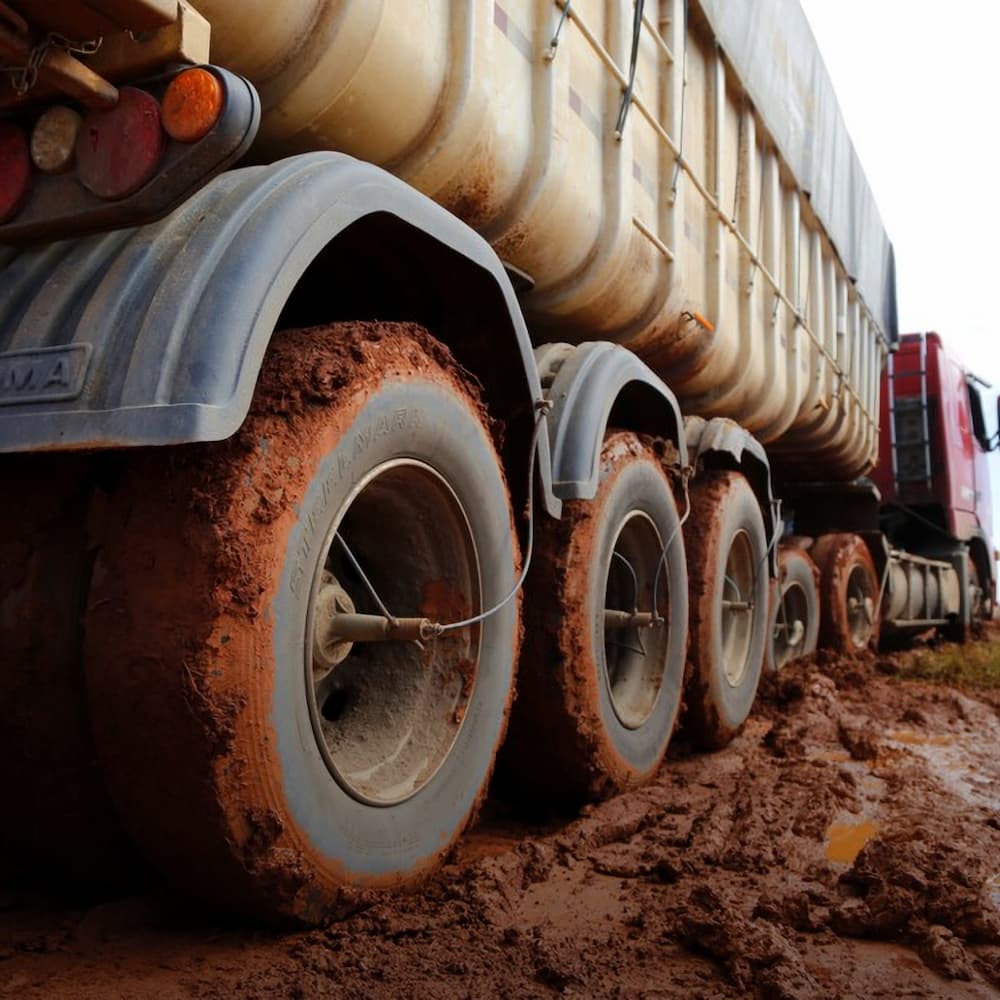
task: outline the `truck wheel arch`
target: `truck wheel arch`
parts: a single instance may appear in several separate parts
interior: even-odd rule
[[[492,413],[505,419],[505,460],[526,449],[541,393],[528,334],[513,288],[500,260],[481,237],[436,204],[384,171],[341,154],[313,152],[265,166],[241,168],[219,176],[168,217],[148,226],[0,255],[6,284],[18,290],[18,307],[0,311],[0,351],[25,350],[31,358],[52,347],[72,362],[74,385],[60,399],[33,398],[0,408],[0,452],[163,445],[225,439],[245,420],[272,332],[305,316],[327,322],[345,318],[416,321],[432,329],[482,385]],[[541,435],[539,465],[546,507],[557,517],[560,506],[549,486],[548,441]],[[514,485],[524,479],[515,465]]]
[[[684,468],[688,461],[680,408],[673,393],[638,357],[623,347],[607,342],[590,342],[575,346],[564,344],[545,344],[535,351],[542,381],[552,405],[548,426],[551,449],[553,491],[560,500],[592,499],[596,496],[600,470],[600,454],[608,427],[626,429],[670,441],[677,450],[677,467]]]
[[[763,446],[752,434],[733,421],[726,418],[714,418],[707,420],[701,417],[693,416],[684,418],[684,427],[690,463],[696,467],[737,471],[745,476],[760,504],[769,546],[768,561],[772,578],[777,575],[777,540],[783,530],[779,510],[780,501],[773,495],[770,464]]]

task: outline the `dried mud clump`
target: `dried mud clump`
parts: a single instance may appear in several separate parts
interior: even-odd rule
[[[969,833],[956,830],[946,840],[941,829],[912,817],[914,822],[870,842],[861,852],[850,871],[843,876],[842,883],[853,894],[832,912],[832,925],[839,934],[880,939],[905,939],[922,944],[922,953],[930,954],[937,965],[956,965],[940,956],[961,950],[958,940],[973,944],[1000,944],[1000,916],[986,888],[992,873],[988,860],[968,842]]]
[[[767,922],[748,920],[718,892],[709,887],[698,887],[688,893],[676,915],[675,934],[689,947],[710,956],[723,967],[730,982],[740,990],[777,1000],[801,1000],[818,996],[820,992],[818,983],[808,972],[798,951],[775,926]]]
[[[1000,989],[1000,831],[995,803],[1000,783],[1000,699],[996,694],[907,681],[905,663],[892,675],[872,656],[823,658],[790,666],[772,680],[743,732],[721,753],[695,755],[677,741],[655,781],[569,816],[525,810],[524,800],[491,799],[477,829],[457,845],[447,865],[417,891],[391,896],[370,892],[347,898],[325,927],[305,933],[268,934],[246,922],[214,923],[182,897],[127,909],[128,920],[56,899],[4,901],[0,878],[0,996],[100,1000],[109,995],[199,996],[202,1000],[288,996],[369,998],[622,997],[662,1000],[887,997],[982,999]],[[849,861],[832,857],[833,828],[868,825],[872,836]]]

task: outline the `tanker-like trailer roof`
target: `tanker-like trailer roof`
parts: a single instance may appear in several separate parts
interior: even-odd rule
[[[890,341],[898,341],[894,253],[866,177],[847,130],[832,83],[799,0],[696,0],[801,188],[809,194],[811,205],[830,237],[846,269]]]

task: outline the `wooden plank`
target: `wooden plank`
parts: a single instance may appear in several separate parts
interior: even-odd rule
[[[144,32],[167,26],[175,21],[178,15],[178,0],[85,0],[86,5],[116,24],[136,32]]]
[[[116,33],[126,29],[138,33],[155,30],[173,23],[178,17],[178,0],[45,0],[44,4],[37,0],[5,0],[12,8],[21,14],[39,34],[56,33],[75,41],[84,41]]]
[[[60,49],[49,49],[46,54],[39,68],[39,79],[58,87],[60,91],[77,100],[86,107],[100,109],[115,107],[118,100],[118,91],[113,85],[71,55]]]
[[[38,80],[78,100],[87,107],[100,108],[112,107],[116,104],[118,96],[116,88],[73,56],[60,49],[48,48],[38,67]],[[30,44],[24,39],[0,26],[0,56],[18,65],[27,64],[31,53]]]
[[[170,63],[209,63],[210,37],[210,23],[188,3],[182,2],[179,7],[177,19],[173,23],[133,39],[128,33],[120,33],[106,38],[99,51],[87,59],[88,65],[103,76],[114,81],[122,81],[152,74]]]
[[[85,58],[86,68],[104,80],[118,83],[154,74],[170,63],[202,63],[209,62],[210,26],[207,20],[186,2],[181,2],[176,22],[133,39],[126,31],[107,36],[98,52]],[[26,105],[53,98],[66,89],[40,73],[37,85],[24,98],[17,94],[5,78],[0,78],[0,108]],[[26,61],[26,47],[23,41],[16,51],[8,50],[4,58],[13,63]],[[5,54],[0,44],[0,56]]]

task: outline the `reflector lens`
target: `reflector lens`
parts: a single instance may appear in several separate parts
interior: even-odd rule
[[[39,170],[48,174],[61,174],[71,169],[75,162],[75,147],[83,119],[76,111],[64,106],[56,106],[47,110],[37,121],[32,132],[30,147],[32,161]]]
[[[163,127],[170,137],[179,142],[190,143],[200,140],[214,127],[222,112],[224,97],[222,85],[214,74],[202,68],[192,68],[181,73],[170,82],[163,97]]]
[[[135,192],[153,177],[167,145],[161,126],[160,108],[155,98],[144,91],[124,86],[119,92],[119,103],[111,110],[87,112],[76,143],[77,175],[80,181],[97,196],[106,200],[118,200]]]
[[[30,188],[32,171],[27,137],[23,130],[11,122],[0,121],[0,223],[7,221],[19,210]]]

